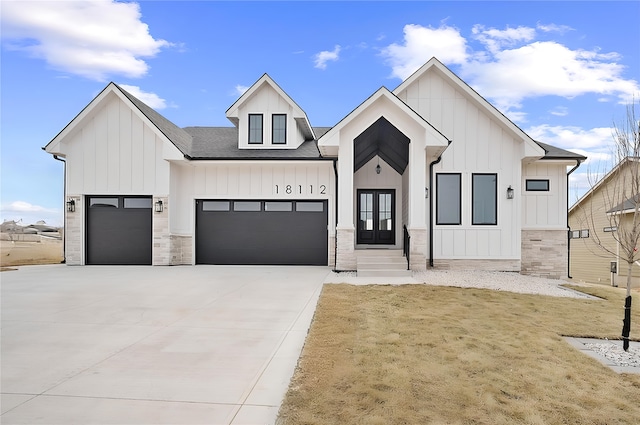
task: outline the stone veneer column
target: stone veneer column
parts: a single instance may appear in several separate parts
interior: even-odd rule
[[[521,273],[529,275],[559,279],[567,276],[567,230],[522,230],[521,269]]]
[[[82,265],[83,231],[83,227],[84,205],[82,195],[68,195],[66,201],[73,199],[75,203],[75,212],[65,212],[65,226],[64,230],[65,234],[65,257],[67,265]]]
[[[354,240],[355,230],[352,228],[338,228],[337,233],[336,271],[356,270],[356,258],[354,244]]]
[[[153,200],[154,205],[152,222],[153,220],[153,236],[152,259],[152,265],[171,265],[171,240],[169,232],[169,210],[170,206],[167,197],[154,197]],[[161,200],[163,204],[163,211],[159,213],[155,211],[155,203],[159,200]]]
[[[189,235],[175,235],[171,234],[170,236],[171,246],[171,265],[189,265],[193,264],[192,245],[192,237]]]
[[[410,269],[416,271],[426,271],[426,257],[425,255],[427,243],[427,229],[423,228],[415,228],[409,229],[410,241]]]
[[[336,236],[331,234],[328,238],[328,266],[330,266],[334,267],[336,263]]]

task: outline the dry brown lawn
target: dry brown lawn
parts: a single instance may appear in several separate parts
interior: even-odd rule
[[[58,264],[62,262],[63,258],[63,246],[62,241],[56,240],[45,240],[42,242],[26,242],[14,241],[16,242],[2,240],[0,243],[0,265],[4,268],[11,266],[46,264]]]
[[[325,285],[297,368],[281,409],[277,424],[631,424],[640,423],[640,375],[617,374],[597,361],[577,351],[562,339],[562,335],[618,339],[622,328],[624,290],[607,287],[579,288],[606,299],[600,300],[569,299],[476,289],[466,289],[420,285],[380,286]],[[633,309],[632,336],[640,334],[640,300],[636,297]]]

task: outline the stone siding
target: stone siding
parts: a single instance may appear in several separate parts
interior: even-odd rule
[[[445,270],[471,270],[494,271],[517,272],[521,271],[521,262],[518,260],[502,260],[480,259],[434,259],[434,269]]]
[[[356,270],[357,264],[354,243],[355,230],[353,228],[349,229],[339,228],[337,231],[337,243],[336,264],[335,269],[339,271],[349,271]]]
[[[153,236],[152,259],[152,265],[171,265],[171,238],[169,232],[169,206],[168,198],[164,197],[153,198],[154,203],[159,200],[163,201],[163,211],[160,213],[153,211]]]
[[[66,212],[65,231],[66,235],[65,240],[65,256],[67,265],[83,265],[83,227],[84,205],[82,195],[67,195],[67,200],[73,199],[75,202],[75,212]]]
[[[193,265],[193,238],[189,235],[170,235],[171,247],[171,265]]]
[[[559,279],[567,276],[567,230],[522,230],[522,274]]]
[[[427,243],[427,229],[408,229],[410,237],[410,269],[414,271],[425,271],[427,262],[425,254]]]
[[[329,236],[328,243],[328,265],[335,268],[336,262],[336,237],[334,236]]]

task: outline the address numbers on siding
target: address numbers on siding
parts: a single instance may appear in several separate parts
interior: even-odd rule
[[[294,194],[307,194],[311,195],[316,194],[327,194],[327,189],[326,185],[320,185],[316,186],[312,185],[274,185],[274,193],[277,194],[293,195]]]

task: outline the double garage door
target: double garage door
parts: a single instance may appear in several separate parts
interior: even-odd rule
[[[327,201],[204,200],[198,200],[196,204],[196,264],[293,265],[327,265],[328,247],[328,220]],[[153,217],[152,198],[147,196],[87,196],[86,201],[86,264],[97,265],[152,265]]]
[[[197,200],[196,205],[196,263],[203,264],[297,265],[327,265],[328,247],[328,214],[327,201],[279,201],[257,200]]]

